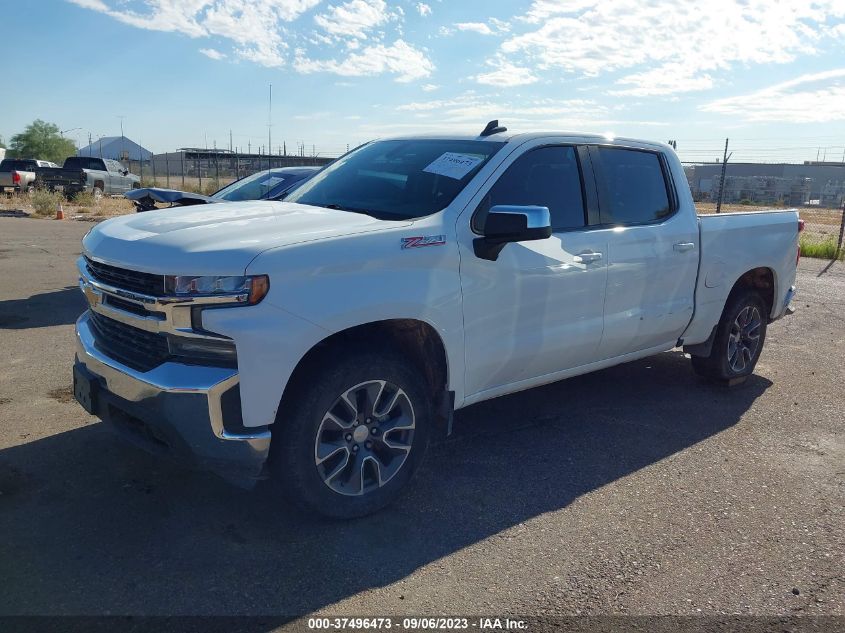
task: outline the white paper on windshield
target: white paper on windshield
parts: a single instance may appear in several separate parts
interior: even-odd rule
[[[259,184],[268,188],[271,188],[285,179],[276,177],[270,177]]]
[[[424,172],[445,176],[453,179],[460,180],[480,163],[484,159],[476,156],[450,152],[446,152],[436,159],[423,169]]]

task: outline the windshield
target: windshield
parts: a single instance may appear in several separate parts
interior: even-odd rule
[[[377,141],[364,146],[335,161],[289,195],[286,201],[364,213],[383,219],[410,219],[430,215],[448,206],[474,175],[504,144],[500,142],[468,140],[414,139]]]
[[[213,194],[213,198],[232,201],[257,200],[267,196],[269,192],[288,180],[292,181],[299,178],[288,174],[269,172],[265,170],[244,178],[233,183]]]

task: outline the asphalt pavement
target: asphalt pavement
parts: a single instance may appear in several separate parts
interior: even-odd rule
[[[682,352],[676,351],[477,405],[456,413],[454,436],[433,446],[415,482],[399,502],[378,515],[343,524],[304,517],[265,490],[246,492],[206,474],[183,470],[123,444],[71,400],[74,319],[85,309],[73,265],[89,223],[0,217],[0,497],[0,614],[264,615],[278,617],[318,613],[349,615],[493,614],[498,615],[661,614],[845,615],[845,266],[817,260],[801,261],[796,314],[772,325],[757,372],[742,387],[727,389],[699,381]]]

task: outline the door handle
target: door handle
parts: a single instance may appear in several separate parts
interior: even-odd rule
[[[602,259],[602,253],[594,252],[584,252],[577,255],[573,256],[573,261],[576,263],[589,263],[597,261]]]
[[[695,248],[695,243],[691,242],[685,242],[679,243],[674,244],[674,250],[679,252],[683,252],[691,250]]]

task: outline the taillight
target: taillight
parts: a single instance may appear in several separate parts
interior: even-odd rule
[[[19,184],[21,180],[20,174],[16,171],[12,171],[12,180],[13,184]]]
[[[798,223],[798,231],[799,233],[803,231],[805,227],[805,222],[804,220],[799,218]]]

